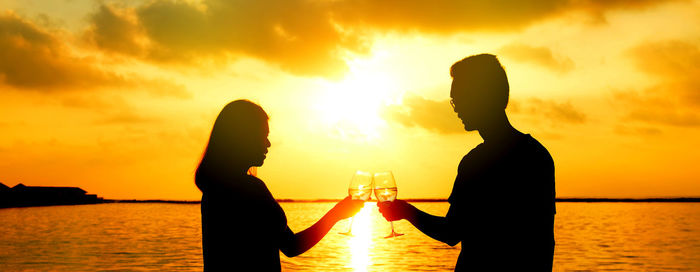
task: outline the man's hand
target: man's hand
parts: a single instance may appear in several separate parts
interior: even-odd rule
[[[378,204],[379,210],[387,221],[394,221],[404,219],[408,219],[414,217],[417,211],[415,207],[405,201],[398,199],[392,202],[379,202]]]
[[[352,200],[349,196],[337,203],[329,212],[336,220],[340,220],[354,216],[364,205],[364,201],[360,200]]]

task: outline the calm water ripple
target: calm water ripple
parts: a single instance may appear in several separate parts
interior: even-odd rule
[[[201,271],[201,233],[199,205],[175,204],[125,204],[112,204],[0,209],[0,271]],[[700,271],[700,203],[558,203],[555,232],[557,244],[555,255],[555,271]],[[407,235],[388,239],[382,238],[390,232],[389,224],[381,218],[373,204],[368,204],[354,220],[352,237],[338,234],[348,228],[349,220],[342,221],[315,247],[301,256],[289,259],[282,254],[282,266],[284,271],[452,271],[461,246],[451,247],[433,240],[422,234],[405,221],[395,223],[396,230]],[[282,203],[292,229],[297,232],[310,225],[332,207],[333,203]],[[416,203],[417,207],[434,214],[445,215],[448,203]]]

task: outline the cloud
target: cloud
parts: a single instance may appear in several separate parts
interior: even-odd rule
[[[63,44],[52,34],[27,21],[20,18],[11,12],[0,14],[0,69],[0,82],[19,88],[32,89],[53,90],[68,87],[86,87],[95,84],[111,84],[122,80],[119,77],[103,72],[88,64],[90,60],[71,56]]]
[[[411,96],[403,99],[403,106],[392,106],[387,108],[384,113],[385,119],[397,122],[402,125],[408,127],[421,127],[428,130],[444,134],[464,132],[464,129],[456,114],[449,105],[449,100],[439,101],[435,101],[423,98],[419,96]]]
[[[92,14],[90,18],[91,25],[86,34],[87,38],[104,50],[109,51],[115,51],[130,55],[137,55],[142,53],[144,45],[142,43],[145,39],[144,34],[137,22],[132,13],[117,9],[107,5],[101,5],[96,13]]]
[[[384,118],[388,120],[397,122],[402,125],[408,127],[419,127],[439,133],[447,134],[464,132],[464,129],[456,114],[449,105],[449,100],[437,101],[426,99],[419,96],[409,96],[403,100],[402,106],[392,106],[387,108],[384,113]],[[535,124],[539,123],[548,122],[553,126],[559,126],[562,124],[581,124],[586,122],[587,117],[569,102],[558,102],[551,100],[545,100],[533,98],[527,100],[517,101],[510,101],[508,107],[509,115],[513,115],[527,120]]]
[[[69,108],[90,110],[93,112],[91,113],[108,111],[116,109],[123,109],[129,106],[123,96],[120,95],[90,92],[75,92],[66,94],[60,97],[60,102],[61,106]]]
[[[649,75],[657,78],[659,83],[644,89],[636,91],[615,92],[612,97],[615,104],[623,106],[626,112],[622,120],[626,122],[637,122],[686,127],[700,127],[700,115],[697,111],[700,107],[700,46],[691,42],[678,40],[667,41],[642,43],[630,49],[628,54],[639,69]]]
[[[43,29],[19,17],[10,11],[0,15],[0,70],[0,82],[19,89],[45,91],[50,91],[82,89],[91,90],[101,86],[107,86],[128,88],[140,88],[155,96],[162,97],[188,98],[192,95],[183,86],[166,79],[153,78],[146,78],[132,74],[122,75],[102,70],[94,58],[74,56],[61,39],[60,33]],[[115,30],[114,33],[121,33],[121,30]]]
[[[700,46],[691,42],[678,40],[644,43],[630,49],[628,53],[639,69],[650,75],[654,76],[662,80],[662,84],[649,91],[660,96],[665,96],[669,99],[677,98],[679,103],[689,105],[696,107],[700,107]]]
[[[576,11],[586,12],[597,18],[604,17],[604,12],[611,9],[621,9],[640,8],[663,2],[648,0],[640,1],[628,0],[606,1],[585,0],[581,1],[571,0],[519,1],[458,1],[442,0],[432,1],[410,0],[389,0],[383,1],[359,0],[357,1],[332,1],[331,11],[334,15],[334,19],[345,25],[363,25],[368,27],[392,30],[414,30],[425,32],[446,34],[474,30],[511,31],[520,29],[533,23],[553,17],[567,12]]]
[[[633,126],[619,125],[615,127],[614,131],[619,134],[626,135],[634,135],[655,136],[663,134],[661,133],[663,132],[659,129],[654,127],[643,127]]]
[[[569,101],[559,102],[552,100],[546,100],[535,98],[529,98],[531,99],[516,101],[510,101],[508,107],[509,112],[516,115],[523,115],[538,123],[544,120],[551,122],[552,125],[569,124],[584,124],[587,120],[586,115],[574,107]]]
[[[321,1],[278,1],[274,3],[253,1],[204,1],[200,6],[184,2],[155,1],[133,9],[120,9],[102,6],[91,18],[91,27],[88,33],[95,45],[103,49],[140,57],[157,63],[168,64],[190,64],[206,59],[226,59],[231,56],[251,56],[273,63],[290,72],[302,75],[320,75],[332,77],[339,76],[347,70],[344,60],[344,51],[365,52],[367,46],[356,36],[350,35],[331,22],[328,3]]]
[[[177,83],[165,78],[142,78],[131,75],[129,81],[125,83],[121,86],[125,87],[138,88],[143,89],[147,93],[154,97],[163,98],[170,98],[187,99],[192,98],[192,93],[188,91],[184,85]]]
[[[700,74],[700,50],[697,45],[691,43],[686,41],[676,40],[668,40],[670,41],[650,42],[641,44],[634,47],[629,50],[629,54],[637,65],[638,68],[652,75],[675,78],[689,76],[696,76]]]
[[[658,123],[676,126],[687,127],[693,127],[700,126],[700,116],[694,113],[690,112],[680,111],[656,110],[648,110],[650,109],[641,110],[637,109],[630,112],[627,117],[633,120],[636,120],[653,123]]]
[[[436,1],[400,0],[376,1],[365,0],[355,1],[344,0],[330,1],[297,0],[271,1],[238,1],[204,0],[195,4],[185,1],[155,0],[137,7],[120,9],[102,5],[91,18],[91,25],[88,35],[96,46],[108,51],[118,52],[166,65],[180,64],[185,65],[223,61],[245,56],[256,58],[275,64],[287,71],[298,75],[336,77],[348,70],[345,60],[350,55],[367,53],[370,43],[367,39],[371,33],[397,31],[415,31],[429,33],[450,34],[478,30],[501,31],[515,31],[539,21],[572,11],[584,11],[598,17],[609,9],[643,7],[659,3],[659,1],[589,1],[555,0],[530,2],[494,1]],[[547,52],[537,48],[524,48],[516,56],[562,70],[570,69],[570,59],[548,60]]]
[[[569,58],[564,56],[556,58],[550,49],[545,47],[535,47],[523,44],[513,43],[515,44],[510,44],[503,47],[499,50],[502,56],[521,62],[532,63],[539,65],[557,72],[564,73],[568,72],[574,68],[574,62]]]
[[[101,125],[114,125],[135,124],[150,124],[155,123],[159,120],[157,119],[143,116],[139,115],[129,112],[121,112],[112,114],[104,118],[99,119],[93,122],[94,124]]]
[[[682,127],[700,127],[700,115],[697,114],[697,110],[692,107],[685,107],[678,102],[671,98],[656,95],[661,91],[659,89],[652,88],[639,92],[634,91],[620,92],[613,93],[613,103],[622,108],[626,112],[622,118],[622,122],[628,124],[637,122],[646,124],[667,125]]]

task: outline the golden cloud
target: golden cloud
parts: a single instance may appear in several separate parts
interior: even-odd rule
[[[668,125],[682,127],[696,127],[700,126],[700,115],[697,114],[697,110],[692,107],[683,106],[681,102],[677,101],[677,97],[668,97],[658,93],[669,93],[668,89],[649,88],[640,92],[635,91],[621,92],[617,92],[613,94],[613,103],[624,108],[625,113],[622,120],[626,124],[636,122],[646,124],[655,124]]]
[[[383,1],[359,0],[357,1],[331,1],[330,9],[337,21],[346,26],[362,25],[367,27],[391,30],[408,31],[414,30],[426,32],[447,34],[473,30],[509,31],[518,30],[533,23],[559,15],[566,12],[581,11],[588,13],[598,20],[604,19],[604,12],[611,9],[629,9],[640,8],[660,3],[663,1],[641,0],[643,1],[625,0],[602,1],[590,0],[555,0],[533,1],[460,1],[442,0],[432,1],[410,0],[389,0]]]
[[[230,57],[249,56],[277,64],[286,71],[301,75],[337,77],[347,70],[345,59],[348,54],[365,54],[368,49],[367,33],[393,31],[416,31],[430,33],[449,34],[476,30],[505,31],[517,30],[536,22],[570,11],[584,11],[599,17],[608,9],[642,7],[658,3],[660,1],[576,1],[556,0],[529,2],[495,1],[426,1],[410,0],[368,1],[320,1],[298,0],[274,1],[236,1],[204,0],[196,4],[185,1],[156,0],[133,8],[118,9],[102,6],[91,18],[92,24],[89,33],[97,47],[162,63],[192,64],[204,58],[220,60]],[[552,61],[548,53],[538,48],[524,48],[527,60],[563,69],[570,69],[570,63],[566,59]]]
[[[510,101],[508,108],[511,113],[517,115],[525,115],[535,123],[541,123],[544,121],[549,121],[552,125],[557,126],[561,124],[580,124],[585,123],[587,119],[586,115],[574,107],[570,101],[559,102],[552,100],[547,100],[535,98],[530,98],[530,99],[519,101]]]
[[[444,134],[464,132],[464,129],[456,114],[452,109],[448,100],[440,101],[434,101],[418,96],[411,96],[403,99],[403,107],[399,106],[392,106],[387,108],[384,113],[385,119],[397,122],[402,125],[408,127],[421,127],[428,130]]]
[[[12,12],[0,13],[0,60],[0,83],[20,89],[27,89],[43,91],[70,90],[80,89],[89,90],[102,86],[122,87],[128,89],[138,87],[155,96],[164,97],[188,98],[192,95],[183,86],[164,79],[151,79],[133,75],[121,75],[103,70],[94,58],[78,57],[71,53],[64,41],[59,38],[60,32],[47,30],[21,18]],[[127,44],[113,49],[120,49],[132,46]],[[120,29],[113,33],[123,33]]]
[[[637,65],[640,70],[659,79],[660,83],[640,91],[616,92],[613,97],[616,104],[623,105],[627,113],[624,117],[624,121],[630,121],[687,127],[693,127],[700,126],[700,115],[696,112],[700,106],[700,45],[691,42],[678,40],[651,42],[640,44],[630,49],[628,54]]]
[[[119,10],[106,5],[101,5],[98,11],[92,15],[90,19],[92,23],[86,34],[89,39],[102,49],[108,51],[114,51],[132,55],[136,55],[141,54],[144,46],[142,43],[146,39],[142,30],[138,25],[133,16],[129,17],[131,13]]]
[[[337,25],[332,23],[326,3],[306,1],[282,1],[270,6],[254,1],[233,2],[225,1],[204,1],[204,8],[184,2],[155,1],[133,9],[117,9],[113,7],[103,6],[91,17],[92,25],[88,33],[95,45],[102,49],[140,57],[158,63],[179,64],[192,64],[203,58],[226,58],[230,56],[247,55],[273,63],[290,72],[302,75],[320,75],[334,77],[342,75],[346,70],[343,51],[362,52],[366,50],[365,44],[356,36],[348,34]]]
[[[31,23],[20,18],[11,11],[0,15],[0,70],[0,80],[5,84],[24,89],[54,90],[69,87],[87,87],[96,84],[113,84],[122,80],[118,77],[104,72],[90,65],[88,60],[72,56],[61,42],[51,33],[42,29]]]
[[[110,114],[109,116],[94,121],[94,124],[99,125],[113,125],[136,124],[147,124],[145,125],[156,123],[159,121],[157,118],[148,117],[130,112],[120,112],[118,113]]]
[[[560,73],[564,73],[568,72],[574,68],[574,63],[570,58],[563,56],[555,57],[551,50],[545,47],[537,47],[521,44],[514,43],[505,46],[500,49],[501,56],[512,59],[516,61],[536,64]]]
[[[384,113],[384,117],[388,120],[397,122],[402,125],[408,127],[420,127],[434,132],[446,134],[464,132],[464,129],[456,114],[450,106],[449,100],[437,101],[426,99],[419,96],[410,96],[403,100],[403,106],[394,106],[388,107]],[[527,100],[517,101],[509,101],[508,110],[510,114],[534,124],[542,124],[546,123],[550,126],[556,127],[565,124],[581,124],[586,122],[587,117],[569,102],[558,102],[551,100],[547,100],[532,98]]]
[[[691,42],[676,40],[646,43],[633,47],[629,52],[639,69],[653,76],[659,77],[664,82],[660,85],[650,92],[656,92],[660,95],[664,95],[670,98],[678,98],[679,103],[700,107],[700,45]]]

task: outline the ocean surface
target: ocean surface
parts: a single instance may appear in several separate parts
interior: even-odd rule
[[[0,209],[0,271],[202,271],[200,212],[198,204],[114,203],[108,204]],[[554,271],[700,271],[700,203],[557,203],[555,234],[556,243]],[[382,238],[390,232],[390,225],[380,216],[374,203],[367,203],[366,207],[353,220],[353,236],[340,235],[349,227],[350,220],[345,220],[336,225],[322,241],[309,251],[297,257],[289,258],[282,255],[283,271],[449,271],[453,269],[461,246],[451,247],[424,236],[406,221],[394,222],[395,230],[406,235],[388,239]],[[312,224],[332,207],[333,203],[282,203],[293,231],[300,231]],[[420,208],[435,215],[445,215],[448,203],[414,203]]]

